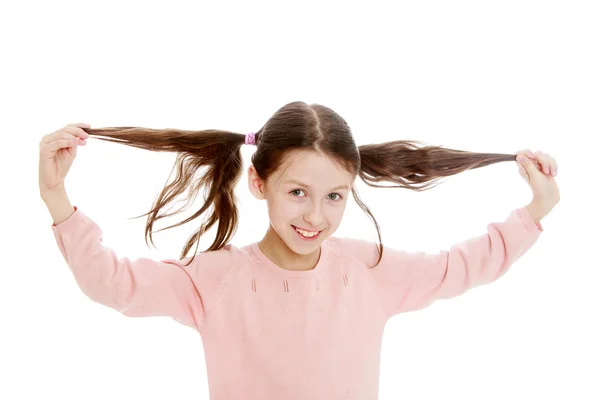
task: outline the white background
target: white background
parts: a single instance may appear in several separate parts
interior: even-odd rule
[[[203,347],[198,333],[167,318],[129,318],[89,300],[78,288],[49,228],[53,220],[38,194],[38,145],[41,137],[69,123],[86,122],[93,127],[138,126],[154,128],[221,129],[240,133],[255,132],[281,105],[298,100],[330,106],[350,123],[357,145],[401,139],[414,139],[461,150],[512,154],[524,148],[548,153],[557,160],[561,201],[542,222],[544,231],[536,244],[500,280],[422,310],[393,317],[387,325],[382,352],[380,399],[471,399],[599,399],[598,250],[597,139],[599,132],[599,14],[594,1],[516,1],[495,2],[465,1],[377,2],[105,1],[3,2],[0,8],[3,58],[1,73],[3,259],[1,271],[0,399],[208,399]],[[513,209],[528,204],[532,194],[514,162],[504,162],[451,177],[429,192],[371,188],[359,181],[356,187],[380,225],[384,244],[408,250],[436,252],[485,231],[488,222],[504,220]],[[196,224],[162,231],[154,236],[158,249],[146,247],[143,235],[145,218],[127,219],[146,212],[168,179],[176,155],[150,152],[91,139],[79,154],[66,181],[70,201],[102,226],[105,243],[126,257],[176,258]],[[232,243],[239,246],[261,239],[268,225],[266,204],[249,195],[246,172],[254,146],[243,146],[244,174],[237,189],[242,219]],[[377,240],[375,226],[350,198],[344,220],[335,235]],[[215,231],[202,238],[200,249],[209,247]],[[181,215],[155,226],[155,230],[182,220]]]

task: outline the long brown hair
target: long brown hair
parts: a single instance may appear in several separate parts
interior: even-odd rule
[[[296,101],[282,106],[255,134],[256,150],[250,158],[259,177],[265,182],[282,164],[286,156],[295,150],[311,150],[324,154],[372,187],[399,188],[421,191],[435,187],[441,178],[499,162],[516,160],[516,154],[476,153],[433,146],[414,140],[401,140],[356,146],[350,128],[343,118],[326,106]],[[208,218],[191,236],[182,251],[180,258],[185,258],[195,241],[196,249],[190,263],[194,259],[201,235],[217,223],[216,239],[206,251],[218,250],[226,246],[237,230],[238,214],[234,189],[242,174],[243,167],[241,147],[245,142],[245,134],[213,129],[196,131],[176,129],[155,129],[136,127],[109,127],[105,128],[82,128],[92,136],[98,139],[153,151],[178,153],[175,164],[177,171],[176,179],[165,186],[149,212],[134,218],[148,215],[145,230],[146,243],[152,242],[152,225],[160,219],[183,211],[159,215],[159,211],[188,188],[186,207],[203,188],[205,192],[205,202],[201,208],[185,220],[158,231],[182,225],[198,217],[213,206]],[[361,200],[353,184],[351,189],[358,206],[373,220],[379,237],[377,266],[381,260],[384,251],[379,226],[370,210]],[[377,182],[391,182],[397,185],[378,185]],[[197,175],[200,167],[205,167],[205,171]]]

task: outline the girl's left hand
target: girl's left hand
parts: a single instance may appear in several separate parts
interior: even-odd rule
[[[534,153],[527,148],[516,153],[520,176],[521,175],[531,187],[533,194],[533,198],[532,203],[539,207],[541,215],[547,215],[554,206],[559,202],[560,198],[559,190],[556,182],[554,178],[557,174],[557,163],[549,154],[538,151]]]

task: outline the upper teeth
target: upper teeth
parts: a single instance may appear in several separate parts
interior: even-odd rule
[[[306,237],[312,237],[318,234],[320,232],[309,232],[298,229],[300,228],[295,228],[299,233]]]

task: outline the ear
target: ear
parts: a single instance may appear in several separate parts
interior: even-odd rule
[[[265,199],[265,188],[264,184],[256,172],[255,168],[252,164],[248,169],[248,183],[250,192],[258,199],[261,200]]]

